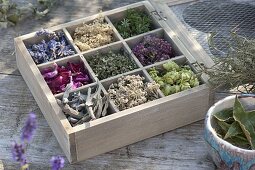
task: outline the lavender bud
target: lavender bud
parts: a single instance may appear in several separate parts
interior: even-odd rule
[[[29,115],[29,116],[26,121],[25,125],[22,130],[21,139],[24,143],[25,140],[26,142],[30,142],[33,136],[34,132],[36,128],[36,116],[32,111]]]
[[[19,144],[15,142],[13,142],[12,145],[12,155],[14,160],[18,162],[20,162],[21,166],[25,165],[26,163],[25,153],[25,149],[23,144]]]
[[[65,159],[60,156],[53,156],[50,161],[51,165],[51,169],[54,170],[59,170],[64,167],[64,163],[65,161],[63,160]]]

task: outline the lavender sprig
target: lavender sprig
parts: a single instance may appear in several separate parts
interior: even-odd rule
[[[15,161],[19,162],[21,166],[25,165],[26,163],[25,150],[25,146],[22,144],[18,144],[17,142],[13,142],[12,145],[12,156]]]
[[[51,165],[51,169],[54,170],[59,170],[64,167],[64,163],[65,161],[63,160],[65,159],[60,156],[53,156],[50,161]]]
[[[37,123],[36,122],[36,116],[32,111],[29,115],[29,116],[26,121],[25,125],[22,130],[21,139],[24,142],[29,142],[31,141],[36,128]]]
[[[37,34],[35,35],[40,36],[45,35],[50,40],[46,41],[43,39],[40,43],[31,45],[29,46],[28,51],[32,57],[36,64],[39,64],[54,60],[60,58],[61,58],[75,54],[71,45],[69,45],[66,38],[65,37],[63,32],[57,32],[57,33],[47,30],[43,29],[35,33]]]

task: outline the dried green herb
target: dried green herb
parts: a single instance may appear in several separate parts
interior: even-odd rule
[[[14,25],[19,21],[29,16],[33,16],[42,17],[46,15],[55,4],[56,4],[57,0],[37,0],[35,4],[28,3],[24,5],[20,5],[17,3],[13,2],[9,0],[0,0],[0,28],[5,28],[9,26],[10,25]]]
[[[72,87],[71,84],[67,85],[66,89],[63,95],[62,101],[58,99],[57,98],[57,102],[62,109],[67,118],[72,126],[75,126],[79,124],[100,118],[106,116],[109,102],[109,96],[104,94],[99,84],[94,94],[90,91],[93,89],[89,88],[86,94],[79,91],[75,92],[71,94]]]
[[[183,66],[181,67],[178,65],[173,61],[168,61],[170,62],[165,63],[162,65],[163,69],[157,69],[154,67],[149,69],[149,73],[153,80],[159,84],[160,86],[161,91],[163,92],[165,96],[180,92],[181,91],[189,89],[195,87],[199,85],[199,81],[195,73],[193,73],[191,69],[187,66]]]
[[[255,73],[254,75],[255,69],[255,40],[251,39],[250,40],[246,38],[235,33],[231,33],[231,37],[232,41],[227,43],[229,47],[228,51],[224,57],[215,58],[215,65],[210,68],[203,68],[204,72],[209,75],[210,78],[209,81],[214,88],[220,87],[235,88],[236,86],[238,90],[240,86],[244,85],[244,92],[251,93],[255,92],[255,88],[254,84],[255,80]],[[217,50],[214,44],[214,35],[212,35],[209,41],[209,45]]]
[[[140,10],[134,9],[128,9],[126,12],[124,19],[114,24],[116,28],[123,38],[127,38],[130,37],[143,33],[147,32],[151,30],[152,30],[152,20],[146,12]]]
[[[87,60],[92,69],[100,80],[105,79],[109,77],[124,73],[135,69],[138,68],[134,61],[129,57],[127,53],[123,52],[117,53],[110,51],[109,53],[103,54],[99,54],[99,53],[93,56],[90,56]]]
[[[255,110],[251,111],[245,111],[245,110],[237,96],[236,97],[235,102],[233,108],[225,109],[213,115],[217,126],[216,127],[216,131],[219,137],[220,137],[234,145],[245,149],[255,149],[255,130],[254,132],[255,124]]]

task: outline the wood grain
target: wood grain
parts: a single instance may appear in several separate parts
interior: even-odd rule
[[[19,72],[16,65],[14,51],[13,38],[19,35],[24,34],[38,30],[42,27],[46,28],[97,13],[99,8],[107,10],[139,1],[137,0],[130,0],[126,1],[116,0],[115,1],[109,0],[105,1],[99,0],[95,0],[84,3],[84,1],[75,0],[73,1],[66,1],[61,5],[52,11],[49,16],[41,20],[28,19],[14,27],[7,30],[3,29],[0,30],[1,43],[0,48],[0,125],[1,129],[0,132],[0,161],[0,170],[2,165],[6,170],[18,169],[17,164],[12,161],[10,151],[10,141],[19,139],[21,129],[24,123],[29,111],[34,111],[38,118],[38,129],[32,142],[28,147],[27,153],[31,164],[31,169],[49,169],[49,159],[54,155],[64,155],[64,154],[35,101]],[[206,146],[203,137],[203,121],[201,121],[182,128],[145,140],[129,146],[121,148],[74,165],[66,164],[66,169],[158,169],[204,169],[209,170],[215,168],[211,160],[207,158]]]

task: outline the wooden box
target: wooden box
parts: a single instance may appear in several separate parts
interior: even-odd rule
[[[206,76],[202,76],[202,84],[196,87],[165,97],[162,93],[159,99],[122,111],[118,111],[110,101],[110,110],[113,114],[73,127],[72,127],[56,101],[62,94],[53,95],[40,72],[44,68],[52,64],[52,62],[36,65],[29,53],[26,47],[27,44],[32,44],[42,40],[34,35],[37,33],[31,33],[15,38],[16,58],[18,67],[22,75],[47,121],[55,135],[66,156],[71,163],[78,162],[89,158],[136,142],[194,122],[203,119],[209,104],[210,91],[206,83]],[[89,22],[99,16],[97,15],[88,17],[50,28],[49,29],[53,31],[63,31],[66,37],[75,50],[77,54],[53,61],[59,64],[63,64],[69,61],[83,61],[94,81],[94,83],[87,85],[77,89],[86,91],[90,87],[95,85],[95,75],[86,60],[86,57],[98,51],[104,52],[109,49],[118,50],[122,48],[129,53],[131,58],[135,60],[139,68],[124,74],[126,75],[135,74],[139,74],[145,76],[147,81],[152,81],[147,71],[149,67],[162,65],[165,61],[154,64],[149,66],[143,67],[132,53],[131,48],[137,43],[142,40],[145,35],[152,34],[159,36],[172,43],[177,56],[173,60],[180,64],[187,62],[196,71],[195,64],[202,63],[206,66],[210,66],[214,63],[198,43],[191,37],[175,16],[165,4],[157,4],[157,8],[147,1],[144,1],[102,13],[106,21],[113,27],[112,23],[121,19],[128,8],[141,9],[145,11],[152,17],[155,28],[152,31],[126,39],[122,38],[114,27],[114,32],[115,42],[101,47],[84,52],[81,52],[73,42],[72,35],[75,27],[84,22]],[[106,88],[120,76],[118,75],[98,82],[102,87]]]

